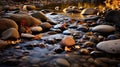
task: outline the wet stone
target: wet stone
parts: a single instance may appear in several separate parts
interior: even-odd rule
[[[89,28],[87,26],[79,25],[78,24],[77,30],[80,31],[87,32]]]
[[[61,58],[57,58],[56,60],[55,58],[55,63],[59,64],[61,66],[70,67],[70,63],[65,59]]]
[[[106,55],[106,54],[100,51],[93,51],[89,53],[91,54],[90,55],[95,58],[101,57],[105,57]]]
[[[115,27],[108,25],[98,25],[94,27],[93,26],[92,31],[102,33],[111,33],[115,31],[116,30]]]
[[[17,39],[20,37],[19,32],[18,33],[17,29],[13,28],[10,28],[6,30],[2,33],[2,37],[1,38],[5,40],[10,39],[16,40]]]
[[[60,48],[53,50],[57,53],[61,53],[65,50],[61,48]]]
[[[108,53],[115,54],[119,53],[118,54],[120,53],[120,48],[119,50],[120,45],[119,44],[120,40],[118,39],[114,40],[110,40],[101,42],[97,44],[97,48]]]
[[[75,32],[72,30],[66,30],[62,32],[64,33],[62,34],[67,35],[71,35]]]
[[[46,31],[50,30],[50,29],[52,26],[50,23],[46,22],[42,23],[40,26],[42,27],[43,31]]]
[[[89,54],[89,50],[88,50],[84,48],[82,48],[81,50],[80,48],[80,53],[83,54],[88,55]]]

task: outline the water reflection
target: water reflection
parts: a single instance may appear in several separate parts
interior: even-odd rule
[[[69,14],[65,14],[65,15],[70,17],[74,19],[82,19],[86,17],[84,16],[79,13],[75,14],[76,13],[73,13]]]

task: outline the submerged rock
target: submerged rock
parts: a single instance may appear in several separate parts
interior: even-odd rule
[[[65,59],[62,58],[58,58],[54,60],[55,62],[56,63],[61,66],[66,67],[70,67],[70,63]]]
[[[97,48],[108,53],[117,54],[119,54],[120,52],[120,39],[116,39],[118,40],[114,40],[104,41],[97,44]]]

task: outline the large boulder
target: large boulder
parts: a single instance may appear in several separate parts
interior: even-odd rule
[[[29,15],[23,14],[11,14],[10,17],[10,19],[14,19],[12,20],[17,21],[15,22],[19,25],[31,27],[32,26],[36,26],[41,24],[42,22],[36,18],[33,17]]]
[[[14,29],[18,30],[18,26],[15,21],[14,21],[10,19],[5,18],[1,18],[0,21],[0,36],[2,32],[10,28],[16,28]]]
[[[97,48],[108,53],[117,54],[119,54],[120,52],[120,39],[116,39],[118,40],[114,40],[104,41],[97,44]]]
[[[14,28],[10,28],[6,30],[2,33],[1,38],[2,39],[6,40],[11,39],[18,40],[16,39],[20,38],[18,30],[17,30]]]
[[[82,15],[92,15],[97,14],[98,10],[93,8],[85,8],[87,9],[83,9],[81,12]]]
[[[115,25],[116,25],[120,26],[120,11],[115,10],[112,10],[108,11],[105,15],[105,19],[104,20],[110,24]]]

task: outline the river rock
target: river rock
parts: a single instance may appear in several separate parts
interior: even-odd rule
[[[60,45],[65,46],[71,46],[75,45],[75,41],[72,36],[65,36],[60,43]]]
[[[32,27],[30,28],[33,33],[36,32],[41,32],[42,31],[42,27],[38,26],[34,26],[36,27]]]
[[[35,10],[36,8],[36,6],[32,5],[24,5],[23,8],[23,10]]]
[[[20,38],[19,33],[15,28],[11,28],[6,30],[2,33],[1,37],[2,35],[1,39],[5,39],[3,40],[10,39],[16,39]]]
[[[1,18],[0,21],[0,34],[4,31],[10,28],[16,28],[14,29],[18,30],[18,26],[15,21],[14,21],[10,19],[5,18]]]
[[[45,22],[40,25],[43,29],[43,31],[47,31],[51,29],[50,28],[53,26],[49,23],[47,22]]]
[[[23,33],[22,32],[21,37],[26,38],[34,38],[36,36],[28,33]]]
[[[62,12],[67,13],[80,13],[80,10],[72,8],[66,8],[62,10],[64,11]]]
[[[76,31],[70,30],[66,30],[62,32],[64,33],[62,34],[67,35],[71,35]]]
[[[92,15],[97,14],[98,11],[96,9],[92,8],[85,8],[87,9],[83,9],[81,13],[83,15]]]
[[[8,45],[7,41],[1,40],[0,41],[0,49],[3,48]]]
[[[29,27],[39,25],[42,23],[39,19],[38,21],[38,19],[26,14],[11,14],[10,17],[10,19],[14,20],[18,25],[27,26]]]
[[[117,54],[120,53],[120,39],[116,39],[118,40],[113,40],[105,41],[98,43],[96,47],[99,49],[108,53],[116,54],[117,52]]]
[[[93,26],[92,31],[102,33],[110,33],[115,31],[116,30],[115,27],[108,25],[99,25],[94,27]]]
[[[44,22],[48,21],[49,20],[50,22],[50,19],[46,17],[44,13],[41,11],[31,14],[32,16]]]
[[[66,67],[70,67],[70,63],[65,59],[61,58],[57,58],[56,60],[55,58],[55,62],[61,66]]]

